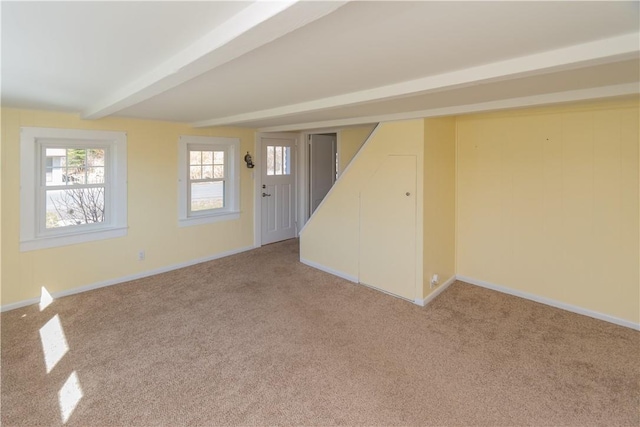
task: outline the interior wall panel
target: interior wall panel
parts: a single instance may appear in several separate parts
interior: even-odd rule
[[[465,276],[638,323],[640,319],[639,248],[638,102],[634,101],[601,108],[560,108],[471,116],[458,118],[457,211],[457,274]]]

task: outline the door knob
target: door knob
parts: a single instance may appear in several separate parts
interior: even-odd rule
[[[263,192],[262,195],[262,197],[268,197],[272,195],[270,194],[268,194]]]

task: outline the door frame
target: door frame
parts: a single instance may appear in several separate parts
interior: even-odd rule
[[[310,193],[310,177],[309,164],[310,160],[309,139],[310,135],[317,134],[336,133],[336,159],[339,155],[341,146],[341,128],[324,128],[322,129],[316,129],[300,132],[300,141],[304,142],[298,145],[298,155],[300,160],[298,164],[299,171],[298,180],[298,209],[297,217],[298,235],[307,222],[310,218],[310,209],[309,205]]]
[[[296,162],[295,179],[296,188],[294,192],[296,236],[300,235],[301,230],[310,218],[309,210],[309,191],[310,179],[308,137],[313,134],[336,133],[336,156],[339,157],[341,146],[341,128],[323,128],[294,132],[255,132],[254,149],[251,154],[255,166],[252,171],[254,195],[254,242],[253,247],[262,247],[262,219],[261,198],[262,150],[261,137],[266,136],[285,138],[295,138],[295,152],[294,161]]]
[[[253,159],[254,167],[252,172],[254,195],[254,239],[253,246],[257,248],[262,246],[262,196],[261,179],[263,170],[262,165],[262,138],[265,136],[287,139],[293,139],[294,143],[294,158],[291,160],[295,163],[294,174],[294,211],[295,235],[298,236],[300,229],[298,217],[299,197],[299,178],[300,156],[298,152],[302,144],[299,144],[300,138],[300,134],[295,132],[256,132],[255,136],[253,153],[250,153]]]
[[[306,142],[307,148],[311,147],[312,141],[314,135],[334,135],[335,139],[332,144],[332,150],[336,150],[333,154],[333,161],[331,165],[331,177],[332,181],[331,186],[332,188],[337,180],[336,175],[338,171],[336,164],[338,160],[337,133],[335,132],[324,132],[320,133],[311,133]],[[311,217],[312,204],[312,200],[311,200],[313,172],[312,163],[312,150],[308,150],[308,160],[306,163],[309,171],[308,176],[309,182],[307,188],[308,199],[306,208],[309,212]]]

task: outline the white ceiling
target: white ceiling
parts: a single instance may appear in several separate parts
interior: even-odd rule
[[[640,25],[639,2],[138,2],[2,2],[2,102],[4,106],[75,111],[92,120],[110,115],[187,122],[195,126],[236,125],[272,130],[289,130],[476,111],[640,94]]]

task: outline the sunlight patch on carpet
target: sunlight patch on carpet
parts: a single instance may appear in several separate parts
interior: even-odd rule
[[[61,414],[62,422],[66,423],[82,398],[83,394],[76,371],[73,371],[58,393],[59,406]]]
[[[47,322],[40,330],[40,335],[44,356],[46,368],[46,372],[49,373],[69,350],[66,338],[58,315],[57,314]]]

